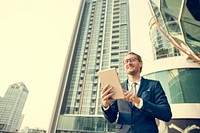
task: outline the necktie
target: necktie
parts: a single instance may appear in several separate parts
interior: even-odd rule
[[[133,83],[132,83],[131,87],[131,91],[135,93],[136,94],[137,94],[137,90],[136,87],[137,83],[135,82]]]
[[[136,94],[137,94],[137,90],[136,87],[137,83],[135,82],[131,84],[131,91]],[[132,106],[134,106],[135,105],[132,101]]]

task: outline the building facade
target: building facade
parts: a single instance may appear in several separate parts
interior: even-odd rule
[[[153,55],[154,60],[162,59],[165,58],[170,57],[179,56],[181,55],[180,50],[173,46],[171,43],[163,34],[158,28],[154,19],[152,18],[149,22],[149,36],[152,43]]]
[[[0,101],[0,131],[5,132],[15,132],[19,131],[22,121],[23,116],[22,113],[24,106],[25,103],[29,92],[27,88],[23,82],[18,82],[20,83],[17,83],[10,85],[4,96]]]
[[[32,128],[26,127],[23,129],[21,129],[19,133],[46,133],[46,130],[38,128]]]
[[[124,71],[123,60],[124,55],[131,49],[130,44],[130,39],[129,8],[128,0],[82,0],[80,6],[73,34],[65,64],[61,81],[49,129],[49,132],[67,133],[74,132],[112,132],[114,129],[103,117],[101,110],[101,85],[97,75],[98,71],[110,68],[116,68],[121,81],[125,80],[127,77]]]
[[[200,63],[200,34],[199,36],[200,30],[200,8],[199,1],[197,0],[179,0],[175,1],[171,0],[149,0],[149,4],[151,8],[151,12],[154,20],[151,22],[150,26],[153,26],[153,23],[156,23],[157,27],[162,34],[163,35],[168,39],[173,46],[183,53],[182,55],[187,55],[188,59],[192,59],[194,61],[198,63]]]
[[[196,133],[200,132],[200,97],[199,88],[200,84],[199,80],[200,74],[200,35],[199,37],[200,29],[200,4],[198,0],[149,0],[150,10],[152,11],[153,19],[150,20],[150,35],[152,43],[153,48],[157,50],[155,43],[154,39],[157,39],[162,36],[169,41],[163,45],[170,45],[167,47],[175,50],[178,54],[178,56],[166,56],[161,59],[159,54],[154,54],[155,57],[153,62],[145,64],[155,69],[143,70],[143,76],[147,78],[159,80],[161,83],[165,91],[172,110],[172,120],[168,123],[158,120],[157,121],[160,133],[175,133],[179,132],[183,133]],[[164,44],[160,43],[157,44],[162,45]],[[166,51],[169,55],[171,53]]]

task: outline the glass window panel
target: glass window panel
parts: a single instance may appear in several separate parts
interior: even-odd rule
[[[170,103],[200,103],[200,99],[198,86],[200,86],[199,78],[200,70],[200,69],[187,68],[185,69],[176,69],[165,71],[158,72],[150,74],[143,76],[151,79],[155,79],[160,81],[164,89],[168,99]]]

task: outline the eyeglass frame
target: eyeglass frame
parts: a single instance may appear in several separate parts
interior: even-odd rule
[[[139,61],[137,57],[132,57],[128,59],[125,59],[123,62],[124,64],[128,64],[128,62],[132,62],[131,63],[136,61],[137,59]]]

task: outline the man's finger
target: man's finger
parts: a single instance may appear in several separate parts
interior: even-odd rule
[[[114,87],[108,86],[106,92],[105,90],[102,94],[102,97],[109,94],[110,92],[111,94],[111,92],[113,88]]]
[[[115,93],[116,92],[111,92],[113,93],[110,93],[102,97],[104,101],[105,100],[109,100]]]
[[[104,93],[107,89],[109,85],[107,85],[102,88],[102,93]]]

